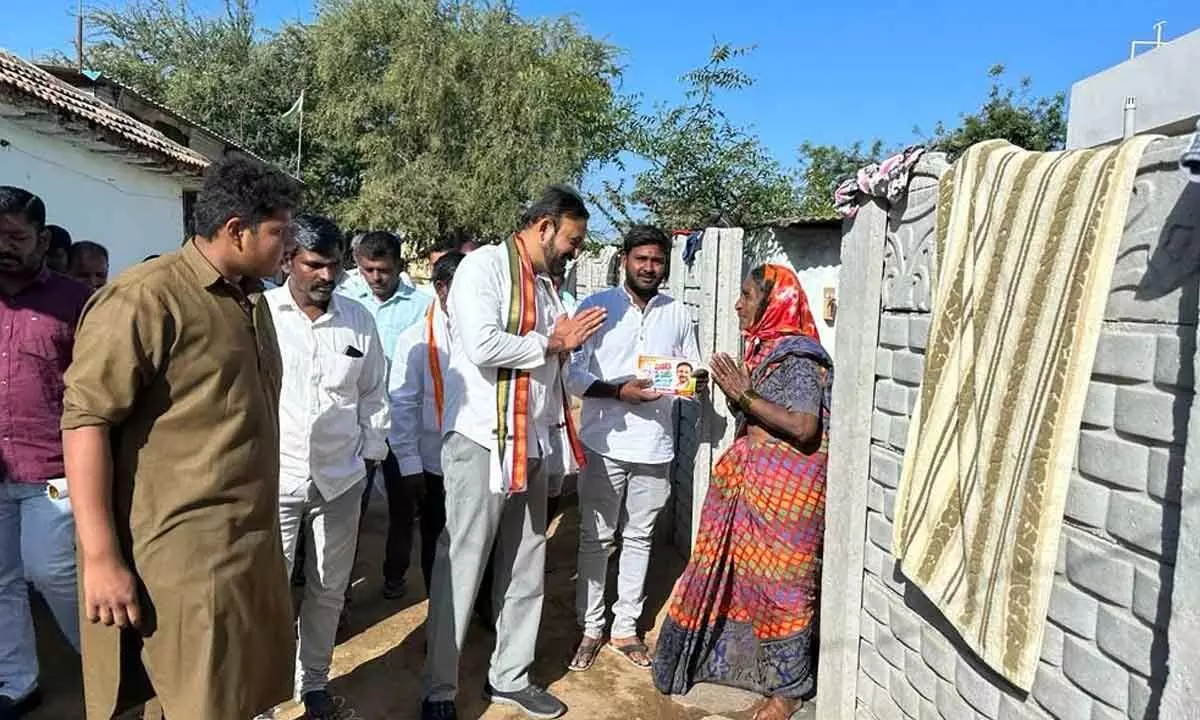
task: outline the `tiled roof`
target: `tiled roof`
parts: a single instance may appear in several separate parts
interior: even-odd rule
[[[81,72],[73,68],[48,64],[38,64],[39,68],[44,70],[72,87],[80,87],[80,81],[97,85],[109,85],[121,93],[127,93],[135,97],[140,102],[152,107],[165,114],[212,137],[238,153],[249,157],[265,165],[271,165],[268,161],[235,142],[233,140],[177,110],[164,104],[109,75],[96,71],[87,71]]]
[[[843,220],[842,216],[834,213],[814,214],[771,219],[755,225],[759,227],[796,227],[841,224]]]
[[[0,48],[0,93],[8,93],[53,108],[60,116],[84,122],[101,133],[106,141],[113,142],[147,153],[159,160],[182,165],[194,171],[207,167],[211,163],[203,155],[172,140],[157,130],[139,121],[79,89],[59,80],[40,68]]]

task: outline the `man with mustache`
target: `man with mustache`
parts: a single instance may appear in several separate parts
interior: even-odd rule
[[[606,311],[608,322],[572,357],[568,385],[572,393],[583,398],[580,436],[588,458],[579,481],[580,533],[576,606],[583,637],[568,669],[581,672],[590,668],[602,646],[606,622],[605,591],[608,561],[616,546],[615,535],[621,535],[617,598],[609,645],[642,669],[651,666],[649,651],[638,635],[637,623],[645,600],[644,588],[655,524],[670,494],[669,468],[675,452],[672,400],[649,388],[650,381],[636,379],[639,354],[683,358],[694,364],[700,362],[696,330],[690,313],[682,303],[658,291],[668,271],[672,242],[664,231],[650,226],[634,226],[625,234],[623,249],[624,285],[592,295],[580,304],[580,313],[599,307]]]
[[[394,234],[373,230],[360,237],[352,250],[357,267],[357,278],[352,282],[343,282],[339,291],[363,305],[374,318],[386,357],[389,364],[401,333],[424,319],[433,297],[400,280],[403,263],[401,242]],[[411,560],[416,497],[416,488],[410,488],[404,483],[395,454],[389,451],[381,466],[388,504],[389,528],[386,540],[383,568],[383,596],[388,599],[399,599],[407,593],[406,574]],[[377,481],[372,475],[368,480],[362,499],[362,512],[365,513],[370,498],[371,484]]]
[[[387,361],[372,317],[365,307],[334,292],[341,272],[342,235],[332,219],[301,215],[295,222],[296,249],[289,262],[287,283],[265,294],[276,328],[284,368],[280,401],[280,524],[284,553],[290,566],[301,534],[306,545],[304,590],[298,617],[299,635],[295,692],[311,720],[331,720],[340,709],[326,690],[338,623],[355,556],[362,494],[369,468],[388,455],[389,406],[387,392]]]
[[[459,659],[480,580],[495,540],[493,604],[496,610],[496,642],[484,691],[489,701],[515,706],[534,718],[557,718],[567,710],[557,698],[531,682],[530,675],[543,606],[547,496],[546,458],[553,428],[566,419],[570,438],[574,441],[561,375],[565,356],[580,346],[604,321],[604,310],[595,308],[568,318],[551,282],[579,252],[587,233],[588,212],[580,196],[571,188],[552,186],[522,214],[519,232],[502,244],[482,247],[461,260],[447,302],[451,333],[450,365],[445,377],[444,439],[441,458],[446,501],[446,526],[439,538],[434,565],[428,624],[428,649],[423,680],[422,720],[456,720]],[[571,442],[581,461],[583,450]]]
[[[76,650],[80,647],[76,582],[75,531],[70,501],[65,495],[63,455],[59,423],[62,410],[63,376],[71,359],[75,327],[89,293],[85,287],[43,267],[51,236],[45,225],[46,207],[38,197],[19,187],[0,187],[0,629],[0,718],[18,717],[38,703],[38,659],[26,580],[30,580],[49,605],[61,629]],[[57,488],[63,496],[50,493]]]

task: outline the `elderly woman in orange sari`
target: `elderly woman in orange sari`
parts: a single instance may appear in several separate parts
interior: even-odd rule
[[[826,464],[832,361],[821,345],[805,294],[794,272],[780,265],[763,265],[744,281],[736,308],[746,347],[741,364],[723,353],[711,358],[711,373],[737,414],[737,438],[715,467],[690,562],[674,588],[667,619],[660,633],[653,670],[656,687],[664,693],[681,694],[702,681],[747,689],[765,696],[754,720],[787,720],[815,690],[816,617],[824,518]]]

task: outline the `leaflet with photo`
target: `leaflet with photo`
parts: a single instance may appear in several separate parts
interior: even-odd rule
[[[696,383],[694,375],[696,368],[693,363],[683,358],[661,356],[639,355],[638,362],[638,378],[651,380],[653,389],[667,395],[691,397],[695,394]]]

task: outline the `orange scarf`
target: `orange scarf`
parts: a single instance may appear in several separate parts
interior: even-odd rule
[[[527,486],[528,466],[530,371],[505,368],[499,368],[497,372],[497,433],[499,460],[504,463],[509,426],[509,414],[511,406],[513,439],[511,472],[508,490],[509,494],[524,492]],[[509,310],[505,330],[511,334],[524,336],[535,330],[537,317],[536,282],[534,270],[527,251],[523,244],[515,236],[506,243],[510,272],[510,293]],[[578,465],[582,468],[585,463],[583,447],[578,437],[570,411],[569,397],[563,388],[561,392],[569,445]]]
[[[433,391],[439,432],[443,429],[444,390],[444,383],[439,360],[438,346],[434,329],[434,319],[437,300],[429,306],[426,315],[426,333],[427,359],[433,385]]]

